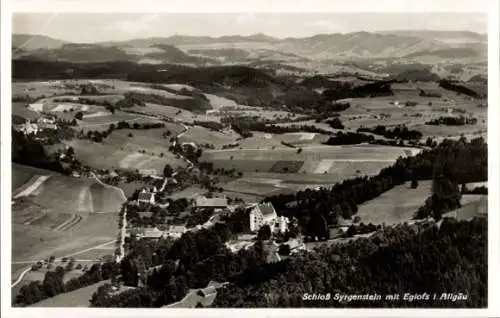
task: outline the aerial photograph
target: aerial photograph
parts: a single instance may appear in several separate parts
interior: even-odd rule
[[[12,15],[12,199],[11,306],[18,307],[225,308],[486,308],[488,304],[488,57],[487,14],[483,13],[77,13],[22,13]]]

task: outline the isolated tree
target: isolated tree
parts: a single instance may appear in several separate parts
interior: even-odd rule
[[[82,120],[83,118],[83,113],[80,111],[76,113],[74,117],[75,119]]]
[[[302,152],[302,148],[298,148],[297,153],[298,154],[300,154]]]

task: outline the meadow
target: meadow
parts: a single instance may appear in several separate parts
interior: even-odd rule
[[[376,168],[377,172],[383,167],[391,164],[400,156],[418,153],[420,149],[410,148],[396,147],[372,145],[338,146],[314,145],[303,147],[301,152],[294,148],[256,149],[241,149],[209,150],[205,151],[199,161],[213,162],[215,168],[219,168],[224,167],[229,169],[233,168],[239,171],[248,172],[270,172],[277,162],[290,161],[302,161],[303,165],[298,172],[303,173],[338,173],[348,165],[353,166],[357,166],[364,171],[368,170],[363,166]]]
[[[409,183],[397,186],[374,199],[362,204],[358,208],[358,213],[355,215],[360,217],[362,222],[366,224],[371,223],[375,225],[383,224],[390,225],[409,221],[413,218],[413,214],[423,205],[425,201],[431,194],[432,181],[419,181],[417,189],[411,189]]]
[[[105,280],[89,286],[72,291],[72,292],[60,294],[54,297],[49,298],[42,301],[34,304],[28,307],[51,307],[55,308],[66,307],[90,307],[90,300],[94,292],[101,286],[111,281]]]
[[[93,142],[89,140],[73,140],[65,143],[74,148],[77,157],[82,163],[95,168],[106,169],[114,169],[119,168],[137,170],[151,170],[158,174],[162,174],[164,166],[169,163],[172,167],[184,166],[185,162],[168,151],[169,139],[163,138],[162,134],[166,129],[153,129],[149,130],[117,130],[100,143]],[[133,137],[128,137],[129,132]]]
[[[52,256],[59,257],[75,255],[104,243],[111,242],[116,239],[117,225],[117,216],[123,202],[120,192],[116,189],[104,186],[91,179],[80,179],[20,165],[14,164],[12,170],[13,184],[22,187],[22,181],[30,182],[33,178],[28,176],[46,175],[50,177],[27,196],[18,197],[12,207],[12,254],[13,261],[37,261]],[[15,275],[27,265],[16,265],[12,267]]]

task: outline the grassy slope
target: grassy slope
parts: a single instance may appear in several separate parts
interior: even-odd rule
[[[109,280],[106,280],[71,292],[62,294],[42,301],[32,305],[29,307],[89,307],[89,302],[92,295],[99,287],[109,282]]]

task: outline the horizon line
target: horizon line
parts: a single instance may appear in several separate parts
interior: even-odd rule
[[[36,37],[37,36],[41,36],[53,39],[59,41],[77,44],[94,44],[110,42],[124,42],[136,40],[161,39],[176,37],[206,38],[217,39],[232,37],[241,37],[264,36],[278,40],[295,39],[301,39],[310,38],[316,36],[339,35],[345,35],[361,33],[375,34],[380,33],[415,32],[431,32],[444,33],[448,32],[453,33],[461,33],[465,32],[487,37],[488,32],[479,32],[463,29],[465,30],[452,30],[430,29],[386,29],[388,30],[366,31],[362,30],[349,32],[340,32],[324,33],[326,32],[316,33],[305,36],[286,36],[286,37],[270,35],[262,32],[258,32],[249,34],[229,34],[217,36],[203,35],[179,34],[175,33],[170,35],[161,36],[137,37],[133,37],[123,40],[103,40],[88,42],[79,42],[72,40],[68,40],[41,33],[20,33],[12,32],[11,36],[18,35],[24,35]]]

